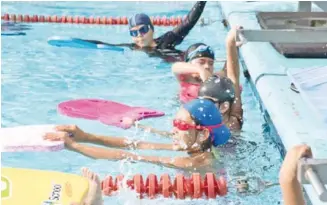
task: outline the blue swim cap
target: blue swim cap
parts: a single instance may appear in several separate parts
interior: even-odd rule
[[[131,29],[133,27],[140,25],[149,25],[152,30],[154,31],[154,29],[153,25],[149,16],[143,13],[138,13],[140,14],[135,14],[134,16],[129,19],[129,28]]]
[[[205,99],[195,99],[185,104],[184,103],[184,108],[190,113],[196,124],[203,126],[218,126],[216,127],[211,129],[210,135],[213,145],[216,146],[221,145],[227,143],[227,142],[231,135],[230,131],[227,127],[226,125],[222,124],[223,123],[222,118],[222,116],[219,110],[211,100]]]

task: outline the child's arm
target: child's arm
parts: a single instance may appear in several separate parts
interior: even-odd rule
[[[159,130],[155,129],[155,128],[145,125],[137,123],[135,122],[137,121],[133,119],[128,117],[124,117],[126,118],[123,118],[123,123],[128,127],[137,126],[135,127],[140,128],[146,131],[156,134],[166,137],[171,137],[172,135],[172,133],[170,132]]]
[[[164,150],[173,150],[177,151],[182,150],[181,148],[177,147],[172,144],[158,143],[139,141],[134,140],[132,141],[122,137],[112,137],[89,134],[88,133],[89,136],[90,142],[94,144],[101,145],[109,147],[123,148],[123,149],[127,148],[128,149],[143,149]]]
[[[231,80],[234,84],[235,94],[235,100],[233,104],[231,106],[230,118],[229,120],[231,124],[235,126],[236,129],[241,129],[242,123],[243,112],[242,105],[241,97],[240,84],[240,79],[239,81],[240,75],[240,69],[238,55],[236,41],[236,28],[233,28],[228,34],[227,38],[226,38],[227,60],[226,67],[227,73],[227,77],[231,79]]]
[[[167,167],[179,168],[184,169],[197,168],[209,165],[213,164],[212,163],[212,159],[210,156],[206,155],[198,155],[200,156],[188,157],[168,157],[148,156],[140,156],[139,155],[138,160],[166,166]]]
[[[104,149],[106,148],[88,146],[76,143],[72,143],[69,147],[68,149],[79,153],[85,156],[95,159],[103,159],[116,160],[120,160],[128,158],[132,158],[136,156],[135,155],[131,153],[122,150],[116,149]]]
[[[175,158],[168,157],[146,156],[139,156],[126,151],[120,150],[116,150],[106,149],[98,147],[93,147],[80,144],[76,143],[74,143],[68,148],[71,150],[79,153],[85,156],[95,159],[121,160],[124,159],[129,158],[136,161],[141,161],[161,165],[168,167],[179,168],[185,169],[199,166],[201,165],[188,157],[173,157]]]
[[[183,62],[177,62],[172,65],[172,71],[176,77],[177,77],[184,74],[188,74],[199,73],[199,68],[196,66],[189,63]]]
[[[172,32],[177,36],[180,37],[176,39],[176,41],[172,44],[176,45],[180,44],[183,40],[188,34],[196,24],[202,13],[206,4],[206,1],[198,1],[189,12],[186,17],[181,23],[181,24],[174,28]]]
[[[162,165],[167,167],[176,168],[186,169],[199,166],[199,164],[194,162],[191,158],[187,157],[167,157],[149,156],[139,156],[138,159],[140,161],[147,162],[159,165]]]
[[[66,135],[58,135],[57,138],[48,138],[49,140],[56,141],[61,140],[59,141],[64,141],[66,148],[72,151],[77,152],[85,156],[95,159],[121,160],[122,159],[130,158],[134,160],[148,162],[163,165],[168,167],[185,168],[195,167],[199,166],[204,163],[205,159],[201,158],[194,158],[194,159],[187,157],[177,157],[173,158],[167,157],[145,156],[139,156],[135,154],[123,150],[115,149],[105,149],[105,148],[89,146],[77,143],[72,138],[65,134]],[[158,143],[140,143],[139,147],[148,147],[150,144],[155,145]],[[173,145],[169,145],[173,149],[174,149]],[[163,145],[158,144],[161,146]]]
[[[140,141],[132,141],[126,138],[122,137],[118,137],[104,136],[87,133],[81,130],[75,125],[63,125],[56,128],[58,132],[56,133],[47,133],[43,139],[54,141],[59,141],[72,142],[70,141],[77,142],[83,142],[95,144],[109,147],[113,147],[127,149],[145,149],[168,150],[173,150],[177,151],[182,149],[172,144],[156,143]]]
[[[203,82],[211,75],[207,70],[199,68],[199,67],[189,63],[183,62],[176,62],[178,63],[174,63],[172,67],[172,71],[179,82],[183,81],[185,82],[189,82],[189,79],[186,77],[185,76],[194,74],[199,76]],[[181,76],[185,77],[182,80]]]
[[[306,145],[299,145],[294,147],[287,152],[280,170],[279,176],[279,180],[281,188],[284,201],[284,204],[291,205],[306,205],[301,185],[297,179],[297,174],[298,170],[297,169],[297,165],[299,160],[304,157],[308,158],[312,158],[312,152],[310,147]]]
[[[231,79],[231,80],[235,85],[235,87],[239,87],[239,78],[240,74],[239,61],[236,43],[236,28],[232,28],[229,32],[226,38],[227,59],[226,63],[227,77]]]
[[[169,137],[171,138],[173,134],[173,133],[166,131],[158,130],[152,127],[145,125],[141,124],[137,124],[136,127],[140,128],[146,131],[148,131],[152,133],[160,135],[165,137]]]

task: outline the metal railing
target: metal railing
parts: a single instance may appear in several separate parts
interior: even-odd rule
[[[237,31],[237,41],[240,41],[244,43],[249,42],[260,42],[283,43],[327,43],[327,28],[323,29],[306,29],[296,30],[292,29],[278,30],[269,29],[265,30],[250,30],[242,29]]]

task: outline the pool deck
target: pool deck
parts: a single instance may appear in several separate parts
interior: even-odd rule
[[[290,88],[291,80],[287,74],[287,69],[299,69],[327,65],[327,59],[287,59],[273,48],[270,43],[253,42],[249,42],[240,48],[240,54],[243,60],[242,64],[243,69],[247,69],[262,101],[264,109],[269,115],[286,150],[288,150],[294,146],[303,143],[310,145],[315,158],[326,158],[327,154],[327,127],[311,110],[306,102],[299,93],[294,92]],[[279,2],[275,5],[270,4],[273,2],[229,2],[225,1],[220,3],[221,11],[224,17],[228,22],[230,26],[240,25],[247,29],[261,29],[256,17],[255,11],[279,11],[277,7],[287,8],[286,2]],[[304,185],[307,194],[313,205],[326,204],[320,201],[317,196],[311,185]]]

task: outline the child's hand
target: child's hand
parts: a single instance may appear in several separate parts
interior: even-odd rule
[[[180,144],[179,143],[175,143],[174,141],[173,146],[173,150],[176,151],[183,151],[184,150]]]
[[[236,47],[241,47],[243,44],[243,42],[241,41],[237,41],[236,43]]]
[[[127,127],[125,128],[129,128],[135,125],[135,121],[137,120],[128,117],[124,117],[122,120],[122,123]]]
[[[287,153],[283,162],[282,166],[280,170],[280,179],[281,181],[285,180],[289,180],[296,179],[297,173],[297,165],[299,160],[304,157],[311,158],[312,158],[312,153],[311,148],[307,145],[299,145],[297,146],[296,146],[289,151]]]
[[[69,149],[73,147],[72,146],[76,143],[73,139],[69,134],[70,133],[64,132],[60,132],[56,133],[47,133],[44,137],[45,140],[54,141],[63,141],[65,143],[65,147]]]
[[[64,132],[73,137],[76,142],[87,142],[87,134],[83,131],[77,126],[75,125],[60,125],[55,127],[55,130],[59,132]],[[47,133],[45,137],[52,138],[56,138],[54,137],[58,134],[56,133]]]
[[[211,75],[212,77],[212,72],[211,74],[208,70],[204,69],[201,68],[199,71],[200,77],[202,81],[203,82],[207,80]]]
[[[243,29],[243,27],[241,26],[236,26],[232,28],[228,33],[226,38],[226,42],[229,44],[231,43],[235,43],[237,47],[243,46],[242,45],[243,42],[238,41],[237,43],[236,40],[237,30]]]

